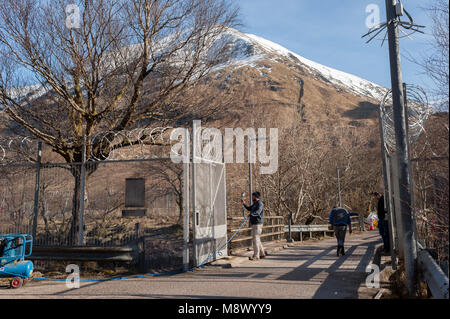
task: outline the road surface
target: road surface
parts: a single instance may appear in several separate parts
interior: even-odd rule
[[[167,277],[121,280],[93,283],[81,283],[80,289],[68,289],[64,283],[55,283],[40,281],[32,281],[21,289],[13,290],[0,287],[0,298],[140,298],[294,298],[298,299],[323,298],[372,298],[377,290],[366,288],[365,281],[367,275],[365,269],[372,261],[376,246],[380,243],[378,232],[373,231],[348,236],[346,242],[346,256],[336,257],[336,240],[332,238],[319,241],[307,241],[295,246],[273,253],[265,259],[255,262],[246,260],[230,268],[210,266],[191,272]]]

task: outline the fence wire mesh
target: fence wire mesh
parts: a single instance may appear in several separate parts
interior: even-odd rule
[[[194,163],[195,167],[195,229],[194,236],[195,240],[196,260],[197,264],[204,263],[206,259],[214,260],[226,256],[228,252],[227,245],[227,223],[226,200],[226,193],[225,164],[221,163],[208,162]]]
[[[132,161],[86,162],[85,167],[84,218],[84,246],[95,246],[106,247],[130,245],[138,240],[144,241],[147,266],[158,267],[168,263],[172,266],[182,263],[183,240],[182,235],[182,205],[183,166],[169,161],[145,160]],[[81,193],[81,163],[46,163],[40,165],[39,194],[37,204],[38,213],[35,246],[67,247],[78,246],[76,229],[72,220],[79,218]],[[32,163],[16,164],[9,163],[0,166],[0,234],[33,233],[33,215],[34,209],[37,165]],[[126,180],[139,178],[145,181],[144,206],[135,208],[145,212],[143,216],[130,218],[124,217],[123,212],[126,208]]]

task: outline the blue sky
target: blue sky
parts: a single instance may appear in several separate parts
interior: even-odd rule
[[[385,0],[238,0],[241,11],[241,18],[243,26],[239,28],[242,32],[255,34],[279,44],[296,53],[306,58],[333,68],[356,75],[384,86],[390,87],[390,77],[388,47],[387,42],[381,47],[381,41],[373,41],[367,45],[361,36],[367,32],[366,19],[369,14],[365,12],[368,4],[377,4],[380,9],[381,22],[386,21]],[[404,7],[413,17],[416,23],[426,26],[426,35],[416,34],[412,36],[413,40],[406,38],[402,39],[400,43],[402,55],[409,55],[419,58],[429,52],[431,37],[431,20],[423,7],[427,7],[434,0],[403,0]],[[432,86],[431,82],[414,63],[402,56],[403,82],[419,85],[428,88]]]

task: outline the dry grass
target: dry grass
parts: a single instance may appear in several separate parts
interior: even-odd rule
[[[383,299],[428,299],[428,295],[426,283],[421,281],[418,285],[417,290],[417,297],[409,297],[406,285],[406,276],[404,266],[403,264],[399,264],[397,270],[393,271],[392,269],[386,269],[383,277],[388,279],[388,287],[384,290],[386,291],[383,295]]]

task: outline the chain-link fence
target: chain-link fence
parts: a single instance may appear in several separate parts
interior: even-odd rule
[[[183,164],[177,164],[165,159],[141,159],[143,160],[91,161],[84,163],[28,163],[6,162],[0,163],[0,234],[23,233],[34,234],[34,246],[39,247],[115,247],[135,244],[139,239],[144,245],[145,267],[160,268],[165,266],[178,268],[182,267],[183,244]],[[141,204],[127,207],[128,196],[135,196],[139,193]],[[133,188],[127,195],[128,181],[141,181],[142,191]],[[83,237],[80,243],[80,230]]]
[[[449,236],[449,189],[448,162],[438,161],[435,163],[427,163],[427,170],[423,166],[424,163],[418,159],[413,163],[414,181],[414,206],[417,235],[419,241],[432,255],[439,263],[448,276]]]
[[[145,230],[150,231],[154,228],[172,226],[180,223],[182,211],[182,168],[180,164],[141,160],[130,162],[86,162],[84,205],[85,245],[91,245],[120,243],[125,238],[133,235],[135,224],[138,221]],[[81,179],[81,163],[71,163],[69,164],[41,164],[37,203],[38,218],[36,243],[53,243],[61,245],[70,245],[70,234],[74,217],[79,215]],[[37,165],[10,165],[0,166],[0,213],[2,233],[7,229],[17,232],[32,230],[36,196],[35,191],[36,183]],[[145,180],[144,212],[142,216],[130,219],[124,217],[125,204],[126,179],[139,178]]]

